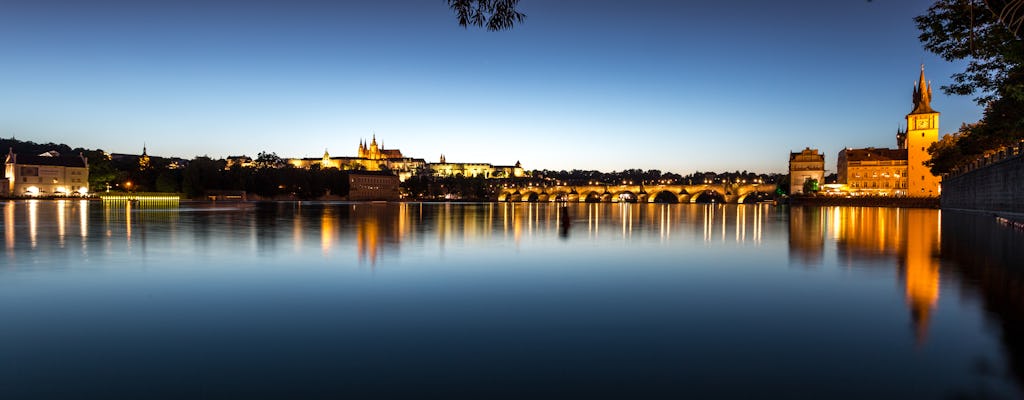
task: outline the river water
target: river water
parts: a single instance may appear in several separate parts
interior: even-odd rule
[[[0,202],[3,239],[0,270],[0,398],[444,397],[731,398],[1020,398],[1024,366],[1024,234],[990,216],[918,209],[675,204],[462,204],[290,203],[203,205],[172,209],[108,207],[96,201],[33,201]]]

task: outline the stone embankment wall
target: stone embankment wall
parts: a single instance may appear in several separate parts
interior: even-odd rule
[[[1004,148],[944,177],[942,182],[941,205],[942,209],[961,209],[1000,212],[1024,213],[1024,140],[1014,146]]]
[[[939,208],[939,199],[934,197],[904,197],[882,196],[862,196],[850,198],[831,196],[794,196],[789,199],[789,204],[796,206],[839,206],[862,207],[892,207],[915,208]]]

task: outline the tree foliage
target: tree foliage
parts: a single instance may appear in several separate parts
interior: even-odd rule
[[[518,0],[448,0],[449,7],[455,14],[460,26],[465,27],[484,27],[489,31],[496,31],[507,30],[524,21],[526,16],[517,10]]]
[[[953,83],[942,87],[945,93],[959,95],[975,95],[977,103],[984,105],[1005,95],[1021,96],[1020,66],[1024,52],[1024,44],[999,20],[997,12],[1005,6],[1004,2],[980,0],[939,0],[931,6],[926,14],[914,18],[920,33],[919,38],[926,50],[934,53],[949,61],[967,61],[967,69],[952,76]]]
[[[929,164],[934,174],[945,173],[985,153],[1024,138],[1024,44],[1012,30],[1019,26],[1020,13],[1024,12],[1024,0],[937,0],[925,14],[915,18],[915,22],[921,33],[919,37],[925,48],[948,61],[966,61],[966,69],[951,76],[954,83],[941,87],[947,94],[975,96],[975,101],[986,107],[983,117],[978,123],[962,127],[958,133],[935,144],[929,149],[933,159]]]

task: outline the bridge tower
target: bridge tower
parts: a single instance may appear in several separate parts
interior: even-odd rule
[[[930,145],[938,141],[939,113],[931,108],[932,90],[930,83],[925,80],[924,67],[922,64],[919,80],[915,85],[913,96],[913,110],[907,116],[907,129],[905,133],[908,165],[907,178],[907,195],[912,196],[939,196],[940,178],[932,174],[929,168],[923,164],[931,158],[927,150]]]

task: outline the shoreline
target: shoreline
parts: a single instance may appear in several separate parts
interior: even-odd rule
[[[798,196],[789,198],[789,204],[793,206],[836,206],[869,207],[908,208],[921,208],[940,209],[939,197],[853,197],[849,198],[845,197],[819,196],[812,197],[808,196]]]

